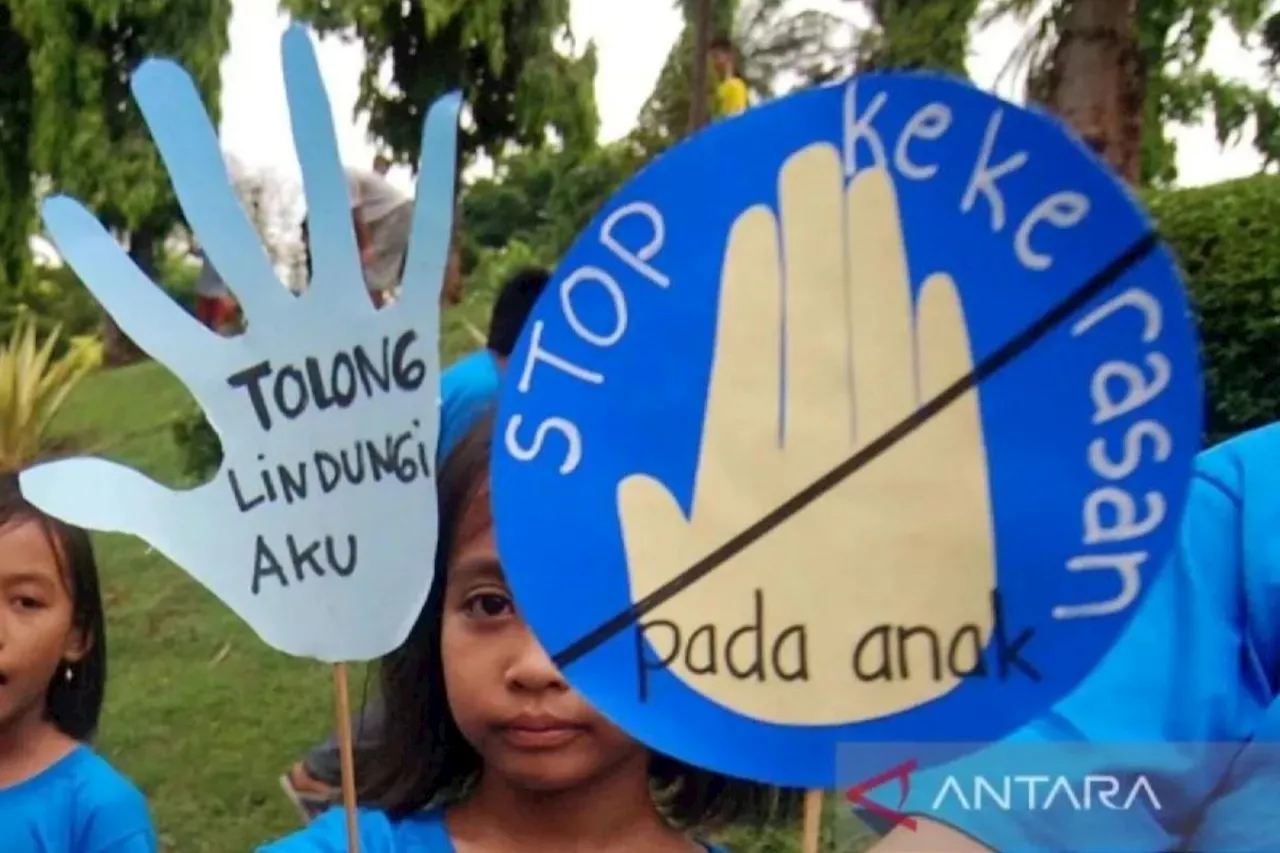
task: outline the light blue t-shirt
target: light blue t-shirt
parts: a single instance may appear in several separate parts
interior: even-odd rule
[[[135,786],[87,746],[77,746],[72,752],[34,777],[0,791],[0,849],[5,853],[156,853],[158,844],[145,799]]]
[[[1116,646],[1084,683],[1048,714],[992,749],[919,776],[905,810],[937,819],[1004,853],[1050,850],[1113,851],[1209,850],[1224,853],[1280,849],[1280,555],[1280,423],[1245,433],[1198,456],[1176,551]],[[1037,755],[1057,755],[1042,762],[1051,778],[1058,763],[1069,766],[1079,743],[1090,743],[1087,761],[1101,756],[1107,778],[1121,780],[1119,808],[1076,808],[1060,797],[1056,810],[975,808],[973,802],[952,797],[940,811],[933,808],[940,773],[959,778],[987,777],[992,754],[1025,767]],[[1142,776],[1155,797],[1137,791]]]
[[[398,821],[392,821],[382,811],[362,809],[359,814],[360,842],[361,853],[455,853],[455,849],[444,823],[442,811],[436,810],[427,811]],[[345,812],[339,807],[326,812],[301,831],[259,849],[257,853],[348,853]],[[708,848],[709,853],[728,853],[720,848]]]
[[[500,386],[500,374],[493,354],[486,350],[480,350],[453,363],[443,373],[441,379],[440,430],[438,445],[437,460],[443,460],[454,446],[497,399]]]

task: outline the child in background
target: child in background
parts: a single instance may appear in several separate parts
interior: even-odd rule
[[[645,853],[704,853],[715,848],[692,840],[687,832],[795,811],[796,795],[695,769],[650,751],[605,720],[572,690],[516,612],[499,563],[490,511],[489,456],[493,417],[485,416],[464,436],[444,463],[438,480],[440,521],[435,583],[422,613],[404,645],[382,661],[382,688],[386,718],[369,777],[362,781],[361,853],[574,853],[588,850]],[[259,853],[346,853],[347,843],[345,813],[335,807],[299,833],[261,849]]]
[[[87,533],[46,516],[22,498],[15,474],[0,475],[0,837],[3,853],[155,853],[157,842],[145,800],[136,788],[86,745],[95,732],[105,692],[106,656],[103,609],[92,547]]]
[[[716,115],[723,118],[739,114],[745,111],[749,105],[749,95],[747,85],[738,70],[733,42],[726,37],[718,36],[709,45],[711,62],[718,79],[716,86]]]
[[[231,292],[200,246],[196,244],[193,248],[193,254],[200,263],[201,267],[195,286],[196,310],[197,320],[211,330],[220,334],[231,329],[236,318],[237,306]]]

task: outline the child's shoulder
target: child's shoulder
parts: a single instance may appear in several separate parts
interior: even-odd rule
[[[155,851],[157,841],[145,797],[133,783],[89,747],[81,745],[36,776],[4,792],[7,807],[15,810],[23,825],[39,840],[48,839],[52,850],[61,850],[56,841],[70,834],[68,849],[89,853],[102,849],[137,851]]]
[[[488,396],[496,390],[500,382],[500,376],[493,355],[486,349],[480,349],[459,359],[444,370],[441,379],[442,396],[447,400],[459,396]]]
[[[146,811],[146,799],[134,783],[89,746],[80,746],[65,759],[67,776],[72,780],[83,803],[92,803],[106,807],[136,807]]]
[[[138,787],[104,758],[87,746],[80,746],[75,753],[74,786],[76,803],[86,850],[108,849],[155,851],[158,844],[147,801]]]
[[[360,853],[455,853],[439,811],[433,810],[399,820],[391,820],[384,811],[362,808],[359,813]],[[258,853],[348,853],[346,812],[341,808],[334,808],[326,812],[302,830],[259,849]]]

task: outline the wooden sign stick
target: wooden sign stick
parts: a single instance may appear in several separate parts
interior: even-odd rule
[[[802,853],[818,853],[820,846],[820,836],[823,800],[823,791],[819,789],[806,791],[803,806],[802,842],[801,849]]]
[[[348,671],[345,663],[338,663],[333,665],[336,700],[336,730],[340,754],[342,795],[347,821],[348,853],[359,853],[359,838],[352,728],[348,684]]]

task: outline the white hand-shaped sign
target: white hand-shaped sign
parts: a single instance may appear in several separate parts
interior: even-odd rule
[[[172,491],[132,469],[97,458],[68,459],[38,466],[22,474],[22,489],[33,504],[83,528],[138,534],[238,612],[266,642],[284,652],[332,662],[376,658],[402,643],[430,589],[437,529],[434,459],[438,427],[438,313],[453,207],[458,96],[449,95],[434,103],[425,123],[413,226],[399,301],[376,310],[365,289],[328,102],[309,38],[301,28],[291,28],[283,38],[285,81],[309,210],[314,276],[310,289],[297,298],[281,284],[229,181],[215,134],[188,74],[168,60],[149,60],[133,76],[133,90],[172,177],[175,191],[203,248],[243,306],[249,327],[243,336],[225,339],[205,329],[148,280],[89,212],[67,197],[52,198],[43,206],[46,226],[62,254],[130,338],[175,373],[198,400],[223,441],[224,463],[211,482],[188,491]]]
[[[947,274],[926,277],[914,303],[893,178],[885,168],[862,169],[846,186],[838,150],[820,142],[791,155],[779,174],[779,214],[760,205],[737,218],[726,246],[713,364],[690,517],[666,488],[648,475],[632,475],[619,484],[618,500],[634,602],[643,600],[904,420],[973,368],[969,337],[955,284]],[[692,651],[669,658],[669,666],[690,688],[746,716],[783,724],[838,724],[891,715],[939,697],[960,683],[953,671],[934,676],[930,642],[911,642],[906,664],[923,677],[854,680],[849,667],[866,668],[885,660],[879,642],[900,643],[896,626],[925,626],[947,645],[961,634],[961,667],[975,664],[991,630],[995,563],[986,456],[977,390],[972,390],[744,551],[649,612],[644,622],[715,627],[724,644],[738,626],[756,624],[753,608],[764,607],[771,630],[803,626],[769,650],[774,678],[734,672],[752,653],[711,672]],[[891,628],[861,649],[850,648],[847,614],[856,610]],[[645,633],[665,659],[665,635],[654,626]],[[781,445],[778,408],[780,380],[784,389]]]

